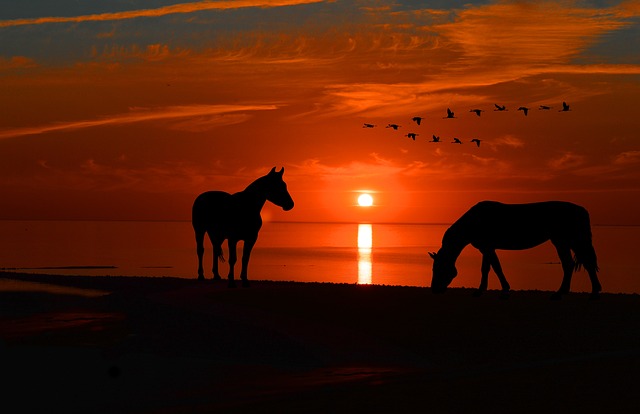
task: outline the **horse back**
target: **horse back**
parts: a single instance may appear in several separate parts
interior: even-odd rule
[[[241,197],[241,193],[232,194],[221,191],[209,191],[201,194],[195,199],[192,209],[192,224],[195,230],[199,230],[208,232],[221,240],[229,238],[233,238],[237,240],[245,240],[256,237],[262,224],[260,214],[252,214],[247,210]]]
[[[475,245],[495,247],[501,249],[520,249],[533,247],[548,240],[578,241],[591,240],[590,220],[587,210],[580,206],[569,202],[555,201],[521,204],[507,204],[490,201],[484,201],[477,204],[461,217],[457,223],[469,236],[470,242]]]
[[[208,216],[218,213],[222,213],[226,210],[230,200],[231,194],[221,191],[209,191],[201,194],[194,201],[192,208],[192,221],[194,224],[202,221]]]

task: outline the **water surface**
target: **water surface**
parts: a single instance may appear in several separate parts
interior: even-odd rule
[[[431,224],[343,224],[266,222],[263,227],[250,261],[249,276],[253,279],[429,286],[431,275],[431,260],[426,253],[439,250],[442,235],[449,225]],[[52,274],[109,275],[196,278],[197,264],[193,232],[189,222],[79,221],[0,221],[0,268]],[[640,227],[610,226],[593,226],[594,244],[598,255],[601,281],[606,292],[640,293],[640,258],[634,250],[640,243]],[[562,272],[556,252],[549,242],[536,248],[523,251],[498,251],[506,275],[513,289],[556,290],[560,285]],[[479,284],[481,255],[469,245],[457,261],[459,275],[451,286],[475,287]],[[587,273],[582,271],[574,275],[572,286],[573,291],[590,291]],[[211,246],[206,242],[205,264],[206,276],[211,278],[212,257]],[[492,272],[489,285],[490,289],[500,288],[497,279]],[[227,264],[223,263],[221,269],[226,274]]]

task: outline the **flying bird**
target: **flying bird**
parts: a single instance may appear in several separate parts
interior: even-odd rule
[[[420,125],[421,122],[424,118],[417,116],[416,116],[412,118],[413,121],[417,123],[417,125]]]
[[[440,142],[440,137],[438,136],[432,135],[432,140],[428,142],[432,142],[436,143]]]
[[[364,123],[363,128],[373,128],[377,125],[366,123]]]
[[[409,133],[405,135],[405,136],[414,140],[415,141],[417,135],[420,135],[416,133]]]
[[[454,113],[454,112],[449,109],[448,107],[447,110],[447,116],[442,118],[444,119],[451,118],[455,118]]]
[[[550,106],[542,105],[540,105],[539,108],[539,110],[550,110],[551,108]]]
[[[476,138],[475,138],[470,141],[476,143],[476,144],[479,148],[481,140]]]
[[[570,111],[570,107],[567,103],[563,101],[562,103],[563,107],[559,112],[563,112]]]
[[[461,139],[456,138],[452,138],[455,140],[451,142],[455,144],[461,144],[463,143],[459,140]]]
[[[401,127],[400,125],[396,124],[389,124],[385,127],[388,128],[394,128],[392,129],[396,130],[400,127]]]
[[[468,112],[474,112],[477,116],[481,116],[481,113],[484,112],[483,110],[479,109],[473,109]]]
[[[499,106],[501,105],[495,104],[493,105],[497,108],[493,110],[496,111],[505,111],[507,110],[505,105]]]
[[[528,114],[528,112],[530,108],[522,106],[518,108],[518,111],[522,110],[523,111],[525,116],[529,115]]]

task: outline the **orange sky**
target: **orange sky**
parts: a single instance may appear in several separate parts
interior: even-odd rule
[[[491,199],[514,203],[562,198],[588,207],[595,224],[640,224],[640,118],[637,114],[640,91],[640,1],[568,1],[538,2],[506,1],[293,1],[185,2],[115,1],[105,5],[84,5],[68,0],[58,2],[27,1],[10,7],[0,15],[0,194],[0,219],[188,219],[192,200],[201,192],[214,189],[236,192],[275,166],[282,167],[297,207],[286,213],[271,206],[264,211],[265,219],[298,221],[451,222],[477,201]],[[372,191],[377,205],[367,209],[355,206],[359,191]],[[494,103],[507,105],[509,112],[494,112]],[[560,112],[562,100],[571,104],[571,112]],[[425,118],[419,127],[410,120],[416,114]],[[398,131],[384,127],[390,122],[402,125]],[[474,107],[485,110],[480,117],[468,111]],[[520,105],[532,108],[527,116],[517,109]],[[430,143],[432,133],[441,137],[442,143]],[[479,148],[469,142],[474,137],[483,140]],[[443,119],[449,107],[457,118]],[[410,131],[419,134],[415,141],[404,136]],[[454,136],[464,141],[462,145],[450,144]],[[375,129],[362,128],[364,122],[378,125]],[[549,111],[537,110],[539,105],[553,106]]]

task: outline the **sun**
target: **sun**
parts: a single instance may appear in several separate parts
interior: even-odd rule
[[[367,193],[362,193],[358,198],[358,205],[362,207],[368,207],[372,206],[374,201],[372,196],[371,195]]]

